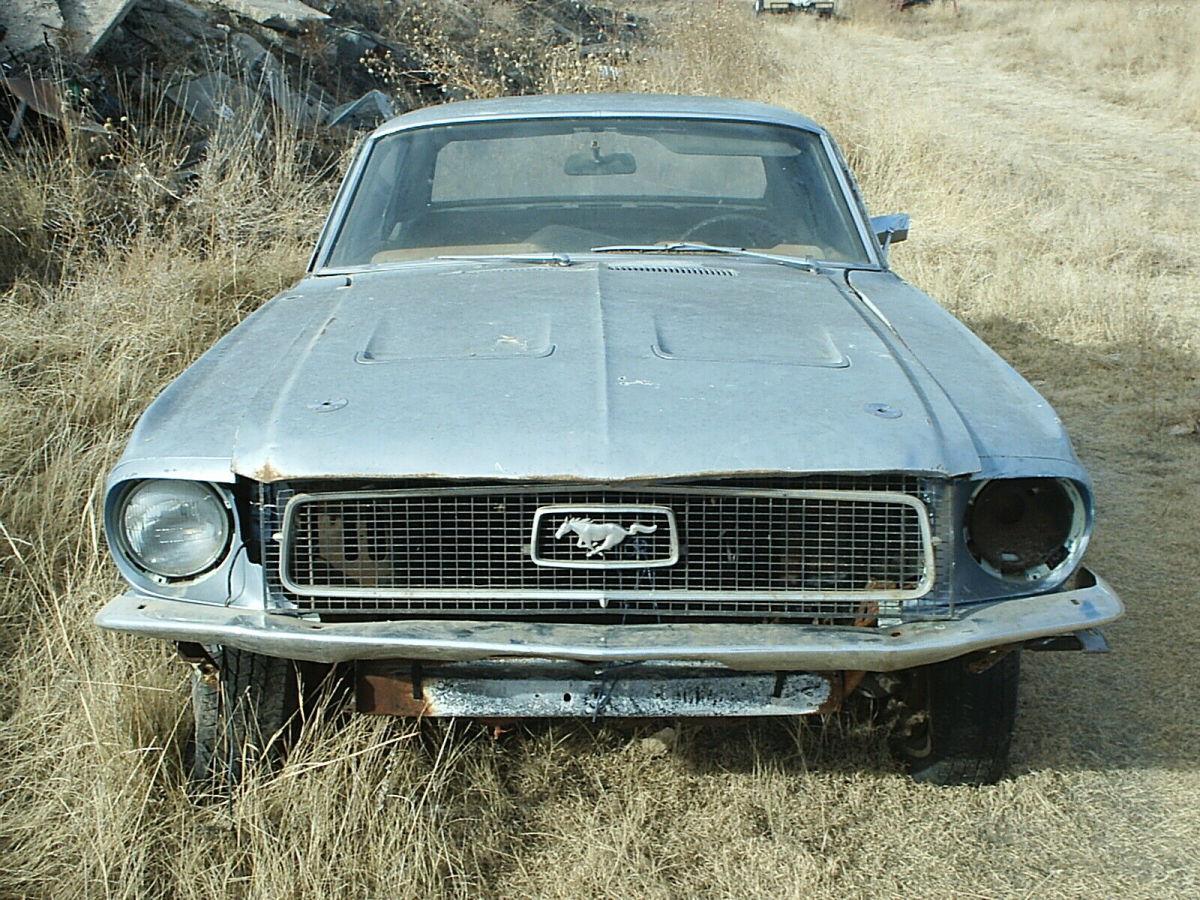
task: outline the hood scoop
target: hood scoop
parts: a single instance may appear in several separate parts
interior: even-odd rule
[[[386,316],[377,324],[363,348],[355,356],[356,361],[363,364],[469,359],[478,360],[525,357],[544,358],[554,353],[555,346],[551,339],[551,323],[548,316],[514,310],[499,316],[447,323],[436,317],[414,318],[406,321]]]
[[[692,275],[730,277],[737,277],[738,273],[732,269],[702,266],[623,263],[607,264],[606,268],[611,271],[650,273],[681,275]]]
[[[825,326],[812,324],[805,328],[780,327],[776,309],[756,310],[739,309],[735,311],[715,310],[701,318],[660,313],[653,318],[654,340],[651,349],[655,356],[664,360],[687,360],[698,362],[742,363],[839,369],[850,367],[850,362]]]

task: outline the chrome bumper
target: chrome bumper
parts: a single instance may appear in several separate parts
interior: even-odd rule
[[[792,624],[753,624],[703,623],[620,625],[424,620],[326,623],[259,611],[159,599],[131,592],[113,599],[94,619],[99,627],[166,640],[228,645],[271,656],[329,663],[365,659],[414,659],[443,662],[461,662],[500,658],[532,658],[601,663],[665,660],[715,662],[739,671],[793,670],[817,672],[843,670],[892,671],[938,662],[974,651],[1102,626],[1123,614],[1123,604],[1107,583],[1085,570],[1084,588],[961,608],[954,620],[915,622],[884,629]]]

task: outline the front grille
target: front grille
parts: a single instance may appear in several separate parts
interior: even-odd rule
[[[692,613],[860,618],[871,613],[898,612],[938,598],[941,481],[897,478],[888,481],[864,479],[804,483],[801,489],[696,486],[623,488],[545,486],[331,491],[312,486],[279,491],[265,507],[264,534],[275,535],[264,553],[269,590],[298,609],[332,613],[443,614]],[[597,556],[611,566],[599,569],[563,566],[592,559],[571,533],[555,538],[567,517],[578,509],[578,517],[627,528],[640,519],[641,529]],[[548,507],[566,509],[540,516],[537,537],[530,534],[537,512]],[[679,561],[667,564],[674,538]],[[674,535],[663,512],[668,509],[674,518]]]

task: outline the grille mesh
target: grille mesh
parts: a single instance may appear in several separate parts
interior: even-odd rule
[[[267,541],[265,559],[269,589],[300,609],[324,612],[421,614],[633,612],[859,617],[867,610],[910,608],[940,596],[938,553],[932,559],[922,524],[927,514],[939,529],[940,482],[899,479],[806,481],[803,491],[693,487],[627,489],[541,486],[432,491],[371,489],[349,492],[277,492],[265,507],[264,533],[278,536],[291,500],[284,540]],[[531,525],[538,508],[553,505],[604,507],[611,504],[667,507],[675,513],[681,558],[677,564],[660,568],[560,568],[535,565],[531,559]],[[602,555],[609,562],[669,556],[671,536],[664,517],[588,511],[587,517],[628,527],[636,519],[658,526],[653,533],[632,535]],[[537,538],[540,555],[550,559],[582,559],[587,549],[575,547],[575,536],[554,537],[566,514],[543,516]],[[918,505],[879,491],[898,491],[921,499]]]

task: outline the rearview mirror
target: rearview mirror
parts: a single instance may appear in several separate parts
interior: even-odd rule
[[[569,176],[586,175],[619,175],[632,174],[637,171],[636,159],[629,153],[621,153],[601,154],[596,147],[591,152],[581,151],[573,153],[568,156],[564,166],[564,173]]]

